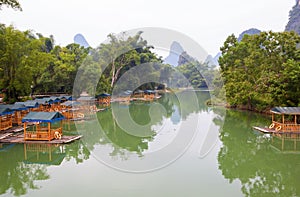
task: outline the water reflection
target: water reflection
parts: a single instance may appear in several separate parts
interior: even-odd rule
[[[284,149],[274,150],[274,146],[282,146],[281,142],[286,140],[283,138],[279,140],[275,136],[263,135],[252,131],[252,126],[257,125],[265,125],[270,119],[251,113],[228,110],[226,116],[223,128],[220,133],[220,140],[222,141],[223,145],[218,155],[219,168],[222,172],[223,176],[231,182],[238,180],[241,182],[242,186],[241,190],[245,196],[300,196],[300,186],[298,182],[300,174],[300,160],[299,155],[291,154],[285,154]]]
[[[133,153],[140,157],[142,157],[146,151],[149,151],[149,144],[155,140],[159,132],[163,133],[162,127],[166,127],[171,128],[171,125],[178,125],[182,120],[186,120],[189,115],[193,113],[206,112],[210,109],[205,105],[205,101],[209,99],[210,95],[208,91],[200,92],[191,92],[187,91],[185,92],[177,93],[176,95],[172,93],[166,94],[160,99],[154,102],[112,103],[110,108],[97,114],[96,120],[86,121],[82,125],[78,124],[77,126],[80,133],[84,136],[83,140],[88,149],[94,151],[98,145],[109,145],[111,149],[109,155],[118,159],[127,160]],[[116,120],[115,115],[125,114],[129,110],[129,115],[136,124],[143,126],[143,130],[136,131],[140,135],[133,135],[120,126],[119,122]],[[192,101],[194,93],[197,97],[197,105]],[[171,135],[176,136],[176,131]]]
[[[61,165],[64,159],[69,160],[74,159],[76,163],[80,163],[89,158],[89,151],[78,141],[71,144],[56,146],[58,145],[40,144],[0,144],[0,194],[5,194],[9,193],[13,195],[18,196],[26,194],[29,190],[40,189],[36,181],[45,180],[49,179],[51,177],[47,171],[47,167],[54,165]]]

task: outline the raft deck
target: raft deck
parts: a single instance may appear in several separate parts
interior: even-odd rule
[[[253,126],[253,130],[254,129],[263,133],[270,134],[300,134],[300,132],[296,132],[284,131],[275,131],[274,129],[270,129],[267,127],[261,127]]]
[[[54,139],[49,141],[29,140],[24,140],[24,134],[19,134],[7,133],[3,135],[0,135],[3,137],[0,137],[0,143],[11,143],[28,144],[64,144],[72,142],[81,138],[83,136],[81,135],[71,136],[67,136],[63,135],[61,139]]]

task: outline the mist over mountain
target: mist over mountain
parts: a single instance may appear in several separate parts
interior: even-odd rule
[[[169,64],[175,67],[178,66],[178,63],[180,55],[184,52],[184,49],[183,48],[178,42],[174,41],[173,42],[170,47],[170,52],[168,56],[164,59],[164,63]]]
[[[164,59],[164,63],[169,64],[175,67],[182,65],[188,62],[195,61],[195,59],[186,52],[182,46],[178,42],[174,41],[171,45],[170,48],[170,52],[168,56]],[[206,58],[205,63],[207,63],[210,67],[219,65],[218,60],[221,55],[220,51],[219,53],[214,56],[210,55]]]
[[[81,34],[76,34],[74,37],[74,43],[79,44],[79,45],[84,47],[85,48],[91,47],[90,46],[83,35]]]
[[[285,31],[294,31],[300,35],[300,0],[296,0],[296,4],[295,5],[289,13],[289,20],[285,28]]]
[[[222,54],[220,51],[219,53],[218,53],[213,57],[212,55],[208,55],[205,61],[205,62],[209,67],[218,66],[219,66],[219,62],[218,61]]]

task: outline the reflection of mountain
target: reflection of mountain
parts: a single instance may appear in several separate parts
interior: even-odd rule
[[[250,126],[257,125],[265,125],[270,119],[263,119],[261,116],[250,113],[228,110],[226,114],[225,121],[220,135],[220,139],[223,145],[218,155],[219,167],[224,177],[232,183],[235,180],[239,180],[242,185],[241,191],[243,192],[245,196],[300,196],[300,186],[298,182],[300,174],[299,162],[300,162],[298,155],[292,154],[280,154],[272,148],[272,144],[275,139],[271,139],[270,137],[255,133]]]
[[[83,48],[88,48],[90,46],[83,35],[81,34],[76,34],[74,37],[74,43],[79,44],[79,45],[85,47]]]

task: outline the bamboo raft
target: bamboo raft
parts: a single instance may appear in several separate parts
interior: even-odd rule
[[[22,133],[16,134],[10,133],[0,134],[0,143],[9,143],[28,144],[65,144],[70,143],[79,139],[83,136],[82,135],[70,136],[63,135],[61,138],[62,139],[54,139],[50,141],[46,141],[30,140],[24,140],[24,134]]]
[[[255,130],[256,130],[265,134],[298,134],[296,133],[300,134],[299,132],[287,131],[275,131],[274,129],[270,129],[267,127],[260,127],[255,126],[251,127]]]

